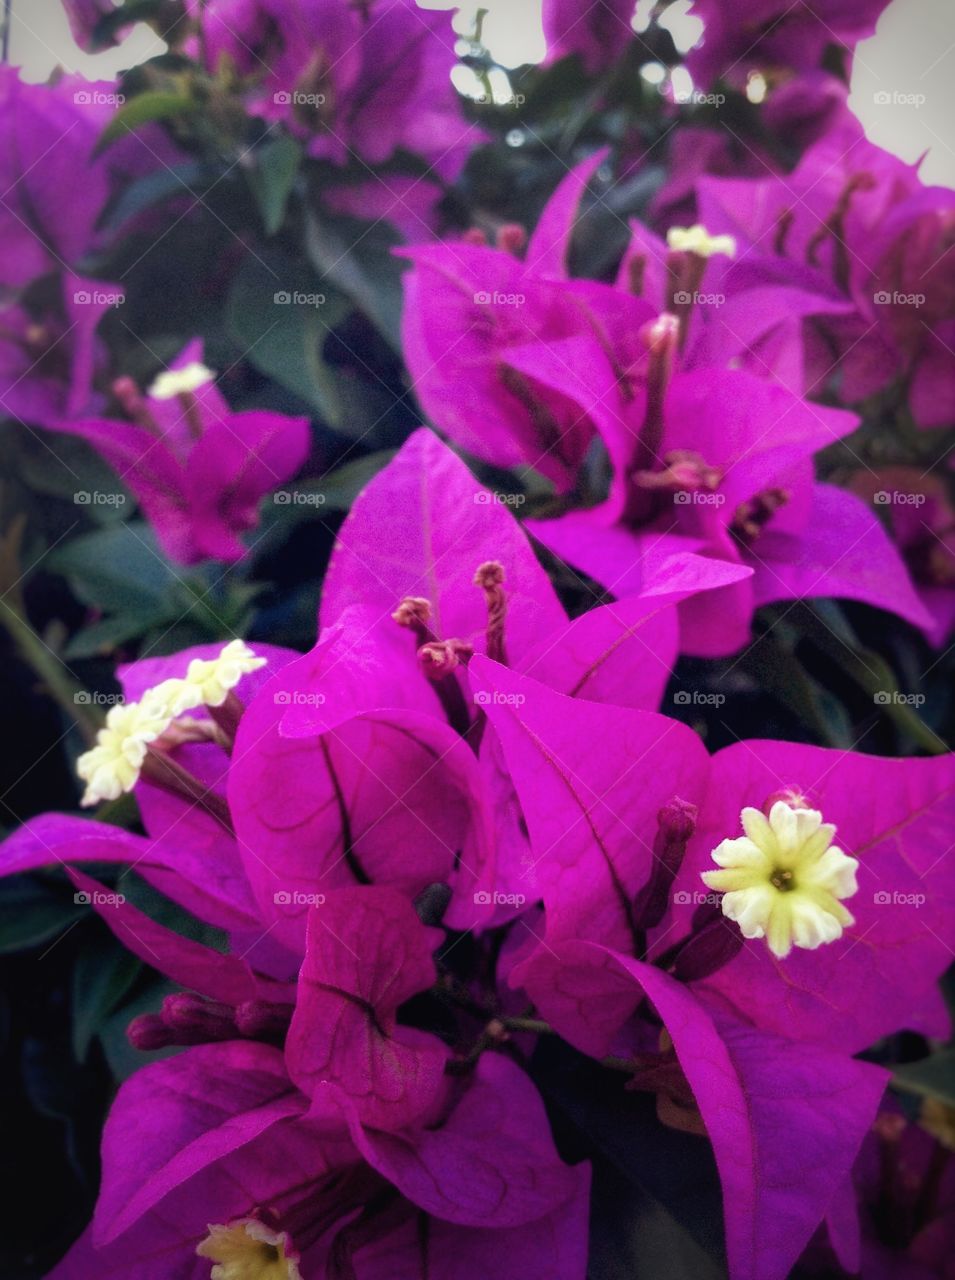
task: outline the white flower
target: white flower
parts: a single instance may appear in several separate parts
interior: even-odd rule
[[[735,257],[737,247],[735,238],[729,235],[721,235],[711,236],[702,224],[696,224],[688,228],[672,227],[667,234],[667,243],[669,248],[676,251],[693,252],[704,259],[719,254],[731,257]]]
[[[184,680],[178,683],[186,686],[179,695],[183,711],[201,705],[214,707],[222,705],[228,694],[244,676],[266,664],[266,659],[259,657],[239,638],[225,645],[217,658],[211,660],[193,659],[190,663]]]
[[[788,955],[793,945],[810,950],[838,939],[854,919],[840,901],[857,893],[856,871],[859,863],[832,844],[836,827],[822,822],[822,814],[815,809],[793,807],[781,800],[772,805],[768,820],[760,810],[748,807],[740,813],[745,836],[721,841],[711,856],[721,870],[701,873],[707,887],[722,892],[722,914],[735,921],[746,938],[765,938],[772,953],[780,959]]]
[[[122,794],[131,790],[137,781],[146,755],[147,746],[164,732],[173,718],[174,712],[161,693],[149,689],[140,701],[113,707],[108,713],[105,726],[98,732],[95,746],[77,760],[77,775],[88,784],[80,804],[87,807],[103,800],[115,800]]]
[[[193,362],[180,369],[167,370],[157,376],[147,393],[149,397],[161,400],[171,400],[183,394],[193,393],[203,386],[214,381],[215,374],[200,362]]]
[[[244,1219],[228,1225],[210,1225],[205,1239],[197,1246],[196,1253],[201,1257],[211,1259],[214,1263],[209,1280],[302,1280],[296,1255],[289,1256],[287,1252],[289,1242],[286,1233],[270,1231],[265,1225],[254,1219]]]
[[[134,787],[139,778],[149,744],[162,736],[175,718],[202,705],[220,707],[243,676],[265,665],[266,659],[258,657],[241,639],[226,644],[217,657],[210,660],[192,659],[184,678],[170,678],[147,690],[139,701],[113,707],[107,717],[105,727],[98,732],[95,746],[80,757],[77,763],[77,773],[87,785],[81,804],[86,808],[103,800],[114,800]]]

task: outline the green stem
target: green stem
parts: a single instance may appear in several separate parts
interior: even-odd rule
[[[102,717],[81,685],[70,677],[61,661],[36,633],[23,615],[4,601],[0,600],[0,622],[10,635],[20,657],[36,673],[49,695],[77,724],[86,740],[92,744],[98,729],[102,726]]]

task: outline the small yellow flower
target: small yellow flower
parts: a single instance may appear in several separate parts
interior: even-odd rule
[[[212,1260],[215,1264],[211,1269],[210,1280],[302,1280],[296,1260],[287,1254],[288,1239],[286,1233],[274,1233],[255,1219],[246,1219],[227,1225],[209,1225],[207,1237],[196,1247],[198,1256]]]
[[[856,871],[859,863],[832,844],[836,826],[822,822],[822,813],[810,808],[795,808],[781,800],[772,805],[768,818],[759,810],[749,807],[742,809],[741,818],[745,836],[723,840],[711,854],[720,870],[701,873],[707,887],[723,893],[722,914],[735,921],[746,938],[766,938],[770,950],[778,959],[786,957],[794,946],[809,949],[837,940],[854,919],[840,901],[857,893]]]
[[[179,692],[179,700],[184,711],[202,705],[216,707],[222,705],[230,691],[248,674],[266,664],[266,659],[259,657],[239,638],[224,646],[217,658],[210,660],[194,659],[190,662],[184,680],[179,683],[187,687]]]
[[[215,374],[200,362],[193,362],[177,370],[168,370],[158,375],[148,390],[149,397],[160,400],[171,400],[183,394],[190,394],[213,381]]]
[[[675,251],[691,252],[705,258],[720,254],[730,257],[735,257],[737,247],[735,238],[729,235],[721,235],[711,236],[702,224],[696,224],[688,228],[672,227],[667,234],[667,243],[669,248]]]
[[[108,713],[105,726],[98,732],[95,746],[77,760],[77,775],[88,784],[80,805],[88,807],[102,800],[115,800],[122,794],[131,790],[137,781],[146,755],[147,746],[164,732],[173,718],[174,712],[162,695],[151,689],[143,697],[141,701],[113,707]]]
[[[149,744],[162,736],[177,717],[202,705],[220,707],[243,676],[265,665],[267,660],[257,656],[242,640],[237,639],[224,646],[216,659],[192,659],[184,678],[170,678],[147,690],[140,701],[113,707],[108,714],[105,727],[98,732],[95,746],[80,757],[77,763],[78,776],[88,784],[80,805],[87,807],[104,800],[114,800],[134,787],[139,778]]]

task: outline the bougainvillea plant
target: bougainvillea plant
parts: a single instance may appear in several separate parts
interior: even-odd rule
[[[538,25],[538,62],[514,67],[518,7],[475,12],[400,0],[62,0],[74,47],[47,80],[15,64],[17,33],[43,21],[12,0],[0,73],[0,636],[5,724],[0,855],[6,1209],[0,1271],[19,1280],[705,1280],[955,1280],[955,987],[955,685],[955,195],[876,143],[849,85],[888,0],[521,5]],[[135,30],[137,64],[113,77],[75,74],[78,53],[120,61]],[[905,106],[902,87],[884,84],[877,105]]]

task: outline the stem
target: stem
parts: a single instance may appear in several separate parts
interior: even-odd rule
[[[70,677],[61,661],[36,633],[21,612],[0,599],[0,623],[8,632],[20,657],[37,675],[49,695],[78,726],[86,742],[92,745],[97,731],[102,725],[102,717],[81,685]]]

